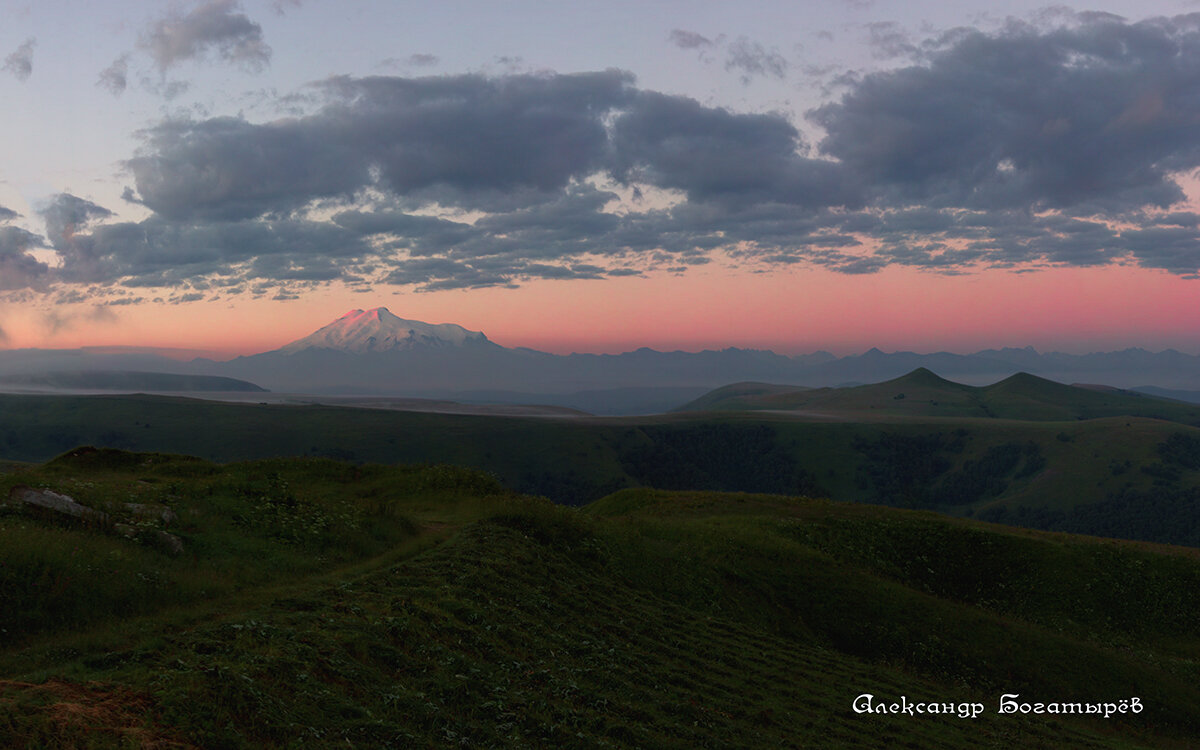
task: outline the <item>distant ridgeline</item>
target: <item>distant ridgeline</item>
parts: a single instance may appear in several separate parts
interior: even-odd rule
[[[558,417],[543,419],[457,415],[316,406],[238,405],[149,396],[0,396],[0,459],[42,461],[81,445],[180,453],[221,461],[278,456],[319,456],[368,463],[446,463],[486,470],[512,489],[579,506],[625,487],[766,492],[916,508],[1040,528],[1200,546],[1200,406],[1115,389],[1069,386],[1022,373],[987,387],[961,386],[922,368],[901,378],[868,386],[814,389],[745,383],[718,389],[670,414],[616,419]]]
[[[83,391],[98,390],[102,391],[193,392],[266,392],[266,390],[250,382],[234,378],[218,376],[154,372],[97,370],[93,371],[62,371],[38,373],[16,373],[0,376],[0,387],[13,386],[29,388]]]

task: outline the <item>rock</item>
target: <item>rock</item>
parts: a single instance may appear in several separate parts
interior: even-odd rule
[[[30,507],[52,512],[60,517],[66,516],[88,525],[102,526],[108,524],[109,520],[108,514],[78,503],[71,497],[47,490],[41,490],[23,486],[18,486],[11,489],[9,495],[9,503],[26,508]]]
[[[125,503],[124,506],[131,514],[135,519],[161,522],[164,526],[168,526],[178,521],[178,516],[171,509],[164,506],[158,505],[138,503]]]
[[[157,530],[146,533],[145,537],[153,547],[174,556],[178,556],[184,552],[184,546],[182,540],[178,537],[165,531]]]
[[[7,504],[27,511],[31,510],[44,515],[51,514],[55,517],[69,519],[87,526],[100,527],[131,540],[135,539],[172,556],[183,554],[184,544],[180,538],[165,531],[155,529],[139,531],[135,525],[124,523],[112,523],[108,514],[78,503],[71,497],[50,491],[18,486],[10,491]],[[126,508],[134,517],[159,521],[165,525],[177,520],[176,514],[167,507],[127,502]]]

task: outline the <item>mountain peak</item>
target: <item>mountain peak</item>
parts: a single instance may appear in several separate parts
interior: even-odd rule
[[[420,346],[439,348],[446,347],[459,347],[465,344],[486,342],[487,338],[483,333],[468,330],[455,324],[433,324],[400,318],[383,306],[366,310],[354,309],[310,335],[297,340],[279,349],[278,353],[291,354],[310,348],[327,349],[355,353],[364,353],[410,349]]]
[[[929,369],[925,367],[919,367],[904,375],[887,382],[890,384],[901,385],[905,385],[946,386],[962,387],[961,385],[945,379]]]

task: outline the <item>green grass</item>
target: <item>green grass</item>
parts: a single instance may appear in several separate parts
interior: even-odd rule
[[[381,554],[416,534],[432,507],[441,523],[452,509],[463,505],[467,518],[480,512],[469,508],[510,495],[488,476],[444,466],[416,467],[353,466],[325,459],[264,460],[223,466],[179,456],[88,449],[71,452],[42,466],[0,475],[0,497],[6,497],[11,486],[28,485],[63,493],[86,505],[118,515],[123,503],[133,502],[170,508],[180,519],[166,530],[182,539],[186,551],[177,558],[114,533],[85,533],[69,525],[27,517],[11,508],[0,510],[0,544],[5,549],[0,574],[0,632],[12,643],[45,631],[85,628],[119,616],[151,613],[160,609],[229,595],[243,588],[310,574]]]
[[[0,571],[41,571],[37,578],[9,574],[21,611],[0,646],[0,746],[11,747],[570,747],[1185,747],[1200,730],[1200,562],[1192,551],[1011,529],[927,513],[784,496],[629,489],[578,510],[507,493],[486,475],[447,467],[357,466],[319,459],[274,460],[221,465],[169,455],[87,450],[0,480],[52,486],[98,505],[134,497],[172,505],[189,551],[178,559],[109,535],[10,515],[0,524]],[[1002,692],[1044,701],[1107,701],[1139,696],[1147,711],[1110,718],[996,715]],[[984,702],[979,719],[858,715],[850,707],[861,692],[889,699]],[[112,557],[117,568],[87,571]],[[291,523],[279,506],[306,522]]]
[[[383,464],[447,462],[489,473],[511,490],[578,506],[623,488],[696,489],[828,496],[834,499],[921,508],[1037,527],[1200,546],[1200,465],[1173,465],[1158,447],[1175,438],[1200,435],[1198,428],[1167,420],[1133,416],[1100,417],[1059,421],[910,415],[905,417],[812,421],[764,411],[696,413],[613,419],[539,419],[430,414],[319,406],[241,405],[148,396],[78,397],[0,396],[0,454],[14,470],[24,461],[43,461],[81,444],[140,451],[157,450],[194,455],[213,461],[263,460],[289,455]],[[1041,404],[1065,386],[1016,377],[990,388],[1041,394]],[[942,387],[935,375],[907,376],[908,397],[894,403],[918,404],[913,387]],[[1124,396],[1069,388],[1085,399],[1110,399]],[[974,399],[984,390],[954,385],[964,398]],[[1137,396],[1138,404],[1170,403]]]

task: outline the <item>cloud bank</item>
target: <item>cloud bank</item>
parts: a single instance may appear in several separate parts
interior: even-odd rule
[[[153,212],[144,222],[113,222],[111,211],[76,196],[60,195],[42,214],[58,265],[39,265],[28,250],[39,237],[0,236],[0,272],[8,289],[47,283],[90,285],[89,289],[170,286],[183,298],[220,291],[286,295],[300,287],[338,280],[352,285],[399,284],[426,290],[519,284],[529,279],[591,279],[694,266],[719,258],[759,269],[801,263],[857,274],[901,265],[952,274],[991,268],[1132,264],[1192,277],[1200,270],[1200,216],[1185,207],[1182,180],[1200,165],[1200,15],[1129,23],[1107,16],[1075,16],[1052,28],[1014,23],[994,34],[962,29],[920,43],[920,50],[882,28],[880,41],[915,62],[853,79],[840,97],[808,113],[815,139],[782,114],[746,114],[639,87],[631,74],[616,70],[579,74],[336,77],[313,86],[320,105],[308,114],[265,123],[235,118],[167,119],[142,132],[143,146],[126,164],[134,184],[129,197]],[[210,2],[162,32],[162,67],[212,49],[266,63],[259,36],[229,2]],[[747,45],[744,65],[778,76],[769,52]],[[692,32],[676,31],[673,44],[703,51],[715,42]]]

